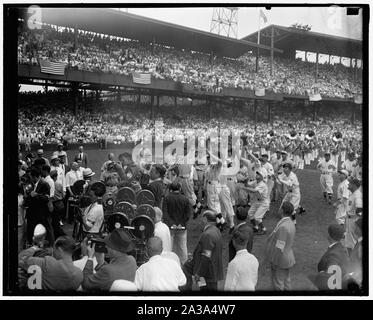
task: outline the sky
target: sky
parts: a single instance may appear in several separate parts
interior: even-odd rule
[[[265,25],[261,20],[261,28],[272,24],[276,24],[288,27],[294,23],[307,24],[312,26],[312,31],[362,40],[362,17],[361,13],[357,16],[346,16],[346,8],[336,7],[272,7],[271,10],[262,9],[267,18],[267,22]],[[128,12],[189,27],[206,31],[210,31],[211,22],[213,14],[213,7],[208,7],[190,8],[128,8]],[[255,7],[239,7],[238,14],[238,39],[258,30],[259,22],[259,9]]]

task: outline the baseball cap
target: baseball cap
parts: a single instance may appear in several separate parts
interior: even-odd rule
[[[264,177],[268,175],[266,170],[265,169],[261,167],[262,168],[257,169],[256,172],[256,173],[262,175],[260,176]]]
[[[43,149],[38,149],[37,152],[38,155],[42,155],[43,153]]]
[[[59,159],[58,158],[58,157],[55,153],[53,156],[52,154],[51,160]]]
[[[357,179],[356,178],[352,179],[349,183],[350,185],[353,184],[359,188],[361,185],[360,181]]]
[[[341,225],[337,224],[333,224],[328,227],[328,233],[330,237],[331,238],[336,241],[339,241],[343,239],[345,234],[345,228]]]
[[[292,164],[287,162],[288,163],[283,164],[283,168],[288,167],[286,168],[292,169]]]

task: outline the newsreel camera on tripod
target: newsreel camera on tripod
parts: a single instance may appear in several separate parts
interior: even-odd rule
[[[124,228],[129,230],[133,238],[135,244],[135,248],[133,253],[138,265],[145,263],[148,259],[146,251],[147,240],[153,236],[154,230],[155,211],[153,206],[155,202],[155,198],[152,192],[148,190],[140,190],[136,192],[132,189],[128,187],[123,187],[116,193],[106,193],[102,198],[102,202],[104,210],[104,221],[100,233],[103,236],[111,232],[117,228]],[[81,199],[85,199],[84,206],[79,208],[80,214],[78,218],[74,219],[74,230],[73,235],[76,240],[82,241],[84,237],[82,220],[84,209],[89,205],[85,198],[87,197],[82,194]],[[106,186],[101,182],[96,182],[91,185],[98,184],[104,187]]]

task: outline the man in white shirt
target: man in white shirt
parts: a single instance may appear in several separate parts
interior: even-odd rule
[[[92,200],[92,204],[85,209],[83,215],[83,230],[87,236],[87,234],[96,234],[100,233],[101,229],[104,219],[104,213],[102,204],[98,204],[98,199],[102,197],[105,193],[106,189],[104,184],[100,182],[96,182],[89,187],[88,194]]]
[[[148,253],[150,257],[149,261],[139,267],[136,272],[135,281],[136,287],[141,291],[160,291],[175,292],[179,291],[179,287],[186,284],[186,277],[180,266],[174,261],[168,258],[161,257],[162,249],[162,240],[158,237],[153,237],[148,240],[147,248],[148,246]]]
[[[335,214],[336,212],[336,220],[338,224],[344,225],[346,217],[348,206],[348,200],[351,193],[350,192],[348,187],[349,185],[348,179],[349,173],[347,170],[341,169],[343,170],[338,171],[340,179],[341,182],[339,184],[337,188],[337,201],[333,204],[336,209]]]
[[[162,243],[163,251],[167,252],[171,252],[172,251],[171,240],[171,236],[169,227],[164,223],[162,221],[163,214],[161,209],[157,207],[154,207],[155,215],[155,224],[154,235],[162,240]]]
[[[43,165],[41,169],[41,174],[44,180],[44,181],[48,183],[50,187],[50,198],[53,198],[55,193],[55,185],[53,180],[50,176],[50,166],[48,165]]]
[[[321,173],[320,180],[320,182],[324,198],[330,205],[333,194],[333,175],[332,177],[333,172],[337,169],[335,163],[331,160],[331,156],[330,153],[325,153],[324,157],[325,158],[320,160],[318,165],[317,166]]]
[[[259,263],[256,257],[248,252],[246,248],[247,246],[248,239],[247,235],[239,230],[236,230],[233,234],[232,242],[236,250],[237,250],[235,258],[228,264],[227,274],[224,289],[226,291],[255,291],[255,287],[257,283],[258,277],[258,271]]]
[[[66,174],[66,187],[70,194],[70,195],[74,195],[72,188],[72,187],[76,181],[81,180],[83,180],[83,177],[81,171],[79,170],[79,166],[77,162],[73,162],[71,166],[71,170]]]
[[[51,158],[51,171],[56,170],[57,172],[57,180],[63,187],[63,191],[66,192],[66,178],[64,170],[61,166],[60,163],[60,161],[57,155],[53,155]]]

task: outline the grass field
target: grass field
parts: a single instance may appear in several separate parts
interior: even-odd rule
[[[334,222],[334,212],[333,207],[325,203],[322,197],[319,181],[319,175],[317,171],[313,169],[305,169],[297,171],[301,192],[301,205],[307,210],[306,214],[297,217],[297,230],[294,249],[295,254],[296,264],[292,270],[291,274],[293,290],[315,290],[314,286],[307,278],[308,275],[316,272],[317,268],[317,264],[328,246],[327,235],[327,229],[328,225]],[[265,218],[264,223],[267,229],[267,235],[255,236],[253,248],[253,253],[259,261],[259,277],[257,286],[257,290],[271,290],[271,285],[269,275],[269,271],[263,264],[264,256],[263,256],[266,240],[269,234],[274,228],[278,220],[276,216],[279,204],[271,204],[271,209]],[[117,155],[127,150],[88,150],[88,166],[96,173],[94,181],[99,179],[100,169],[102,164],[107,158],[107,154],[112,151]],[[188,251],[193,252],[199,237],[200,231],[200,219],[190,220],[188,227]],[[229,236],[227,232],[224,232],[224,254],[223,256],[225,269],[227,266],[227,256]],[[69,160],[73,158],[77,151],[67,151]],[[334,176],[334,189],[338,183],[338,177]],[[50,158],[51,153],[46,153],[45,156]]]

